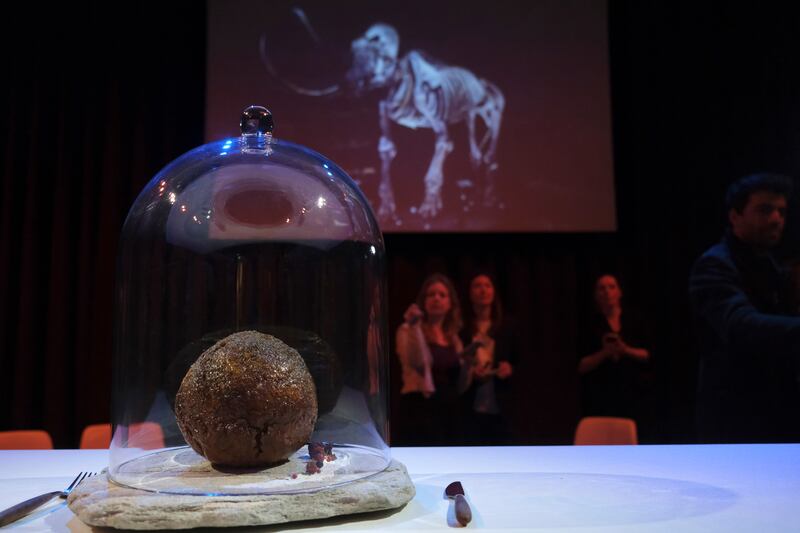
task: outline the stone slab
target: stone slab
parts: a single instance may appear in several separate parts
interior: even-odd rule
[[[110,482],[105,473],[85,480],[68,497],[68,506],[87,525],[122,529],[149,530],[264,525],[325,518],[398,508],[410,501],[415,495],[415,488],[403,464],[393,459],[387,469],[372,476],[314,492],[293,494],[228,496],[176,495],[157,493],[123,487]]]

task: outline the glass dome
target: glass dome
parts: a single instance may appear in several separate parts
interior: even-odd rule
[[[117,484],[151,491],[182,494],[268,494],[316,490],[369,476],[387,468],[390,458],[386,442],[388,397],[385,309],[385,252],[381,233],[369,204],[350,177],[334,163],[310,149],[272,138],[272,117],[265,108],[251,107],[241,117],[242,136],[201,146],[181,156],[158,173],[138,196],[128,215],[122,231],[118,263],[112,416],[114,425],[108,476]],[[250,331],[271,335],[297,351],[311,376],[316,394],[316,421],[309,437],[286,460],[244,467],[209,461],[189,446],[176,412],[176,398],[195,362],[233,333]],[[260,453],[271,427],[253,414],[252,389],[225,394],[200,388],[200,408],[228,407],[235,421],[219,425],[221,441],[241,439],[233,426],[246,425],[255,434],[253,445]],[[286,372],[280,367],[273,379],[277,383]],[[252,402],[243,408],[238,395]]]

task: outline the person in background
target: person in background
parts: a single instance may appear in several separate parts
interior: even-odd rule
[[[507,415],[509,410],[511,390],[510,381],[514,370],[513,363],[519,355],[518,336],[511,320],[504,316],[502,305],[493,279],[487,273],[479,273],[471,278],[469,286],[469,302],[465,309],[465,325],[461,335],[462,341],[466,346],[465,355],[470,361],[464,395],[466,444],[475,445],[507,445],[511,439]]]
[[[800,315],[800,258],[794,258],[788,262],[787,268],[789,272],[791,297],[790,298],[790,310],[792,310],[794,314]]]
[[[588,326],[579,339],[580,349],[578,372],[581,377],[581,389],[583,416],[611,416],[633,418],[640,428],[647,411],[646,406],[649,386],[648,365],[651,355],[648,345],[647,328],[640,315],[629,310],[623,310],[622,299],[623,293],[616,277],[608,273],[597,278],[594,285],[594,299],[595,309]]]
[[[689,293],[700,357],[697,399],[697,429],[700,442],[788,442],[800,440],[800,389],[798,385],[798,359],[800,355],[800,323],[787,274],[779,265],[772,252],[782,237],[792,185],[789,177],[772,174],[754,174],[737,180],[728,187],[726,199],[729,226],[720,242],[709,249],[694,263],[689,280]]]
[[[396,350],[402,370],[401,406],[403,421],[393,444],[408,445],[445,445],[462,444],[462,423],[459,406],[459,397],[468,370],[462,357],[463,346],[458,334],[462,324],[458,297],[449,278],[439,273],[430,276],[424,281],[415,303],[411,304],[404,314],[404,321],[399,327],[396,334]]]

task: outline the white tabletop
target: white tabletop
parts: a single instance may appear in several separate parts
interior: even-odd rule
[[[466,529],[535,531],[616,532],[776,532],[800,530],[800,445],[711,445],[702,446],[673,446],[450,448],[393,448],[392,455],[407,466],[418,494],[403,510],[343,519],[302,523],[299,528],[285,526],[243,529],[239,531],[297,531],[434,530],[449,529],[446,519],[450,503],[442,497],[445,485],[460,479],[472,506],[474,519]],[[93,450],[59,450],[51,451],[0,451],[0,509],[37,494],[65,487],[79,470],[101,470],[108,462],[108,452]],[[10,527],[20,531],[91,531],[60,501],[56,501]]]

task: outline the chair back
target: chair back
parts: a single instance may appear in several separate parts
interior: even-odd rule
[[[48,432],[43,430],[13,430],[9,431],[0,431],[0,449],[5,450],[28,449],[53,449],[53,445],[52,440]]]
[[[80,449],[108,449],[111,441],[111,424],[94,424],[85,427],[82,433],[80,441]]]
[[[635,421],[629,418],[611,417],[584,417],[579,423],[575,432],[574,445],[638,445],[637,429]]]
[[[139,422],[122,429],[125,433],[124,437],[127,441],[129,447],[137,447],[145,449],[156,449],[165,447],[163,431],[160,425],[154,422]],[[112,428],[111,424],[96,424],[85,427],[81,437],[80,448],[85,449],[109,449],[112,438]]]

